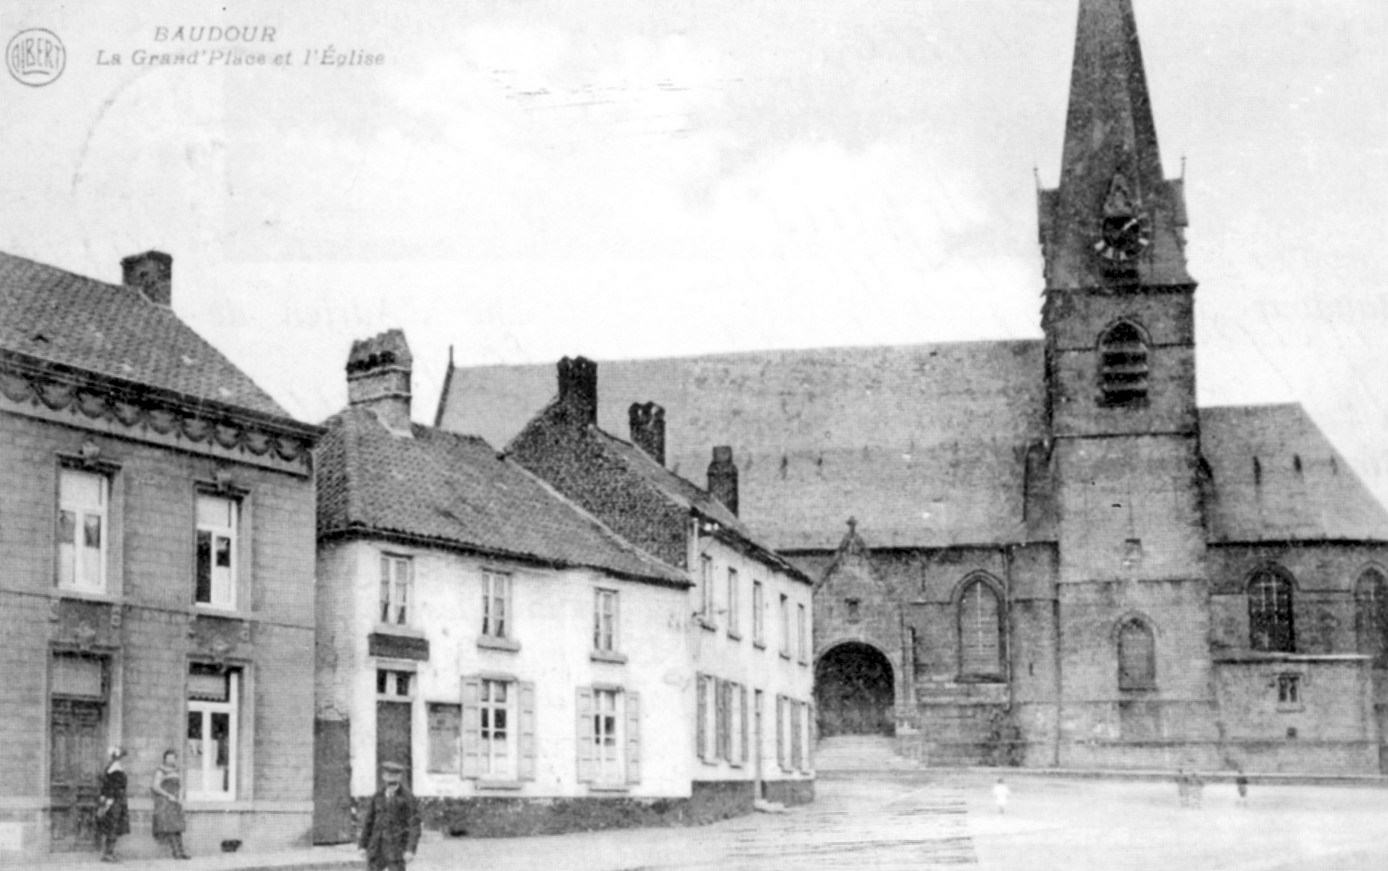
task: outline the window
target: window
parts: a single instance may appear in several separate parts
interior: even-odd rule
[[[1254,651],[1295,652],[1295,641],[1293,619],[1293,587],[1289,578],[1270,569],[1264,569],[1255,574],[1249,585],[1250,646]]]
[[[392,625],[407,625],[412,585],[412,560],[404,557],[382,555],[381,561],[380,611],[379,616],[380,623]]]
[[[1355,587],[1357,652],[1372,657],[1374,668],[1388,668],[1388,584],[1382,572],[1376,569],[1368,569],[1360,577]]]
[[[491,572],[483,572],[483,610],[482,635],[502,639],[510,637],[511,629],[510,622],[511,576],[506,574]]]
[[[390,670],[383,669],[377,671],[377,694],[392,699],[408,699],[412,697],[412,690],[414,674],[408,671]]]
[[[727,631],[730,636],[740,637],[739,590],[738,591],[739,575],[736,569],[729,568],[727,575]]]
[[[790,620],[790,613],[788,596],[782,594],[779,599],[780,607],[780,652],[783,657],[789,658],[791,647]]]
[[[1120,690],[1146,690],[1155,688],[1155,648],[1153,634],[1143,621],[1136,619],[1131,619],[1124,622],[1118,633],[1118,677]]]
[[[791,771],[794,765],[795,753],[798,748],[798,739],[794,733],[794,720],[792,712],[795,702],[788,697],[783,695],[777,695],[776,727],[777,731],[777,758],[779,767],[784,771]]]
[[[536,745],[535,730],[535,689],[533,683],[504,678],[472,676],[463,679],[461,713],[463,777],[500,781],[533,780],[535,776]]]
[[[1123,322],[1116,325],[1103,336],[1100,342],[1100,365],[1099,369],[1101,404],[1110,407],[1139,407],[1146,404],[1148,396],[1148,349],[1141,331],[1131,323]]]
[[[797,604],[797,641],[798,661],[802,664],[807,664],[808,644],[808,630],[805,604]]]
[[[764,632],[764,611],[765,607],[764,596],[764,586],[761,580],[754,580],[752,594],[752,608],[753,642],[760,645],[765,645]]]
[[[618,591],[597,588],[595,602],[594,649],[603,652],[616,652],[618,648],[617,628],[618,624]]]
[[[1279,707],[1292,708],[1299,708],[1301,704],[1300,695],[1300,675],[1294,674],[1280,674],[1277,678],[1278,701]]]
[[[701,557],[700,568],[701,572],[700,579],[700,613],[706,624],[711,624],[714,616],[713,561],[711,557],[705,555]]]
[[[186,784],[189,799],[232,800],[236,797],[238,770],[237,764],[240,670],[222,668],[212,665],[194,663],[188,677]]]
[[[109,484],[107,476],[63,467],[59,472],[58,551],[58,583],[60,587],[103,592],[106,586],[106,571],[107,511]]]
[[[432,703],[427,706],[428,737],[428,771],[457,774],[460,770],[459,742],[461,731],[462,708],[459,704]]]
[[[640,717],[639,694],[612,687],[579,688],[578,711],[578,759],[579,781],[599,787],[617,787],[640,782]]]
[[[960,649],[960,677],[997,679],[1002,676],[1002,651],[1001,610],[998,596],[991,585],[981,579],[976,579],[967,585],[960,599],[959,614]]]
[[[195,603],[230,609],[235,606],[237,528],[238,503],[234,499],[199,492],[195,498],[196,532],[196,566]]]
[[[696,677],[696,751],[699,758],[706,762],[714,762],[718,755],[717,745],[718,725],[718,704],[715,698],[718,683],[715,677],[701,674]]]
[[[731,765],[740,766],[746,763],[749,757],[748,740],[749,736],[747,710],[747,687],[734,682],[727,682],[728,738],[726,758]]]

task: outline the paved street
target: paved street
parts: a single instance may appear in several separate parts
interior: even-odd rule
[[[520,839],[449,839],[428,835],[412,871],[483,869],[497,871],[655,871],[659,869],[712,869],[760,871],[839,869],[866,871],[943,868],[1018,869],[1209,871],[1351,871],[1388,869],[1388,788],[1333,785],[1253,786],[1248,807],[1238,807],[1231,784],[1209,784],[1201,809],[1180,807],[1172,783],[1120,780],[1076,779],[1020,774],[1008,777],[1014,795],[1005,815],[997,814],[990,792],[993,774],[899,771],[822,779],[817,803],[778,815],[760,814],[693,829],[630,830]],[[247,867],[360,868],[346,846],[263,857],[208,857],[192,862],[124,862],[125,869],[204,871]]]

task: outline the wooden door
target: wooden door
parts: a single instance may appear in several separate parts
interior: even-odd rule
[[[403,783],[412,790],[412,760],[411,756],[412,740],[411,704],[407,702],[377,701],[377,732],[376,753],[378,789],[380,785],[380,764],[385,761],[396,761],[405,767]]]
[[[49,785],[52,851],[59,852],[90,850],[96,848],[95,815],[105,748],[103,739],[104,707],[103,702],[81,699],[53,698],[51,702],[50,727],[51,760]]]

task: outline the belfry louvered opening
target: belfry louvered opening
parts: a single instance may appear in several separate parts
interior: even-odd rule
[[[1141,331],[1131,323],[1124,322],[1113,326],[1101,339],[1099,377],[1102,404],[1108,407],[1139,407],[1146,404],[1148,397],[1149,355],[1147,343]]]

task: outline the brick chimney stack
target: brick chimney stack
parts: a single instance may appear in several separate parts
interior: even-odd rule
[[[714,446],[712,454],[712,459],[707,472],[707,491],[715,498],[722,502],[734,515],[738,515],[738,471],[734,463],[731,446]]]
[[[580,425],[595,425],[597,421],[597,365],[581,355],[573,358],[565,357],[558,362],[558,383],[559,403],[568,410],[572,421]]]
[[[653,402],[642,403],[633,403],[629,409],[629,418],[631,441],[643,450],[657,462],[663,466],[665,462],[665,423],[663,407]]]
[[[387,429],[398,436],[411,437],[411,392],[412,356],[403,332],[398,329],[391,329],[374,337],[353,342],[346,367],[349,405],[370,409]]]
[[[122,284],[138,291],[152,303],[166,307],[171,307],[171,287],[172,257],[162,252],[151,250],[144,253],[126,257],[121,260],[122,274]]]

